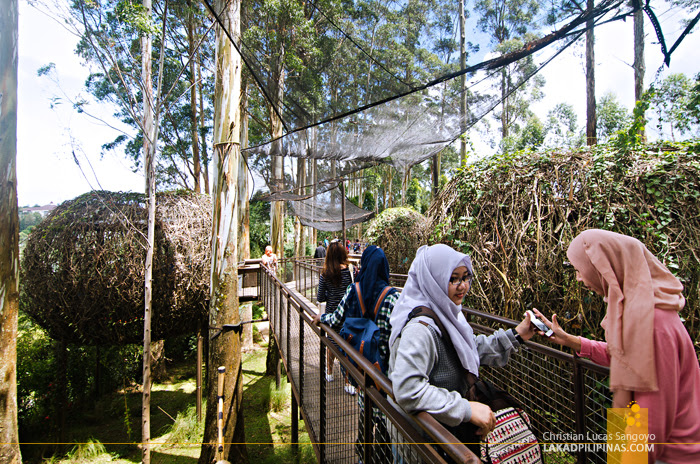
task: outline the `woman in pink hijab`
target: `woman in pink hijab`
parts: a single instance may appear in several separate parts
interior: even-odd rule
[[[601,325],[605,330],[605,343],[567,334],[562,328],[554,314],[551,322],[535,311],[554,332],[550,340],[569,347],[598,364],[610,366],[610,388],[613,392],[613,407],[624,408],[633,400],[642,408],[648,408],[648,429],[650,441],[655,447],[649,454],[649,462],[673,464],[700,462],[700,369],[692,341],[678,314],[685,304],[682,284],[641,242],[631,237],[603,230],[591,229],[583,232],[572,241],[566,254],[576,270],[576,278],[589,289],[602,296],[607,304],[607,311]]]

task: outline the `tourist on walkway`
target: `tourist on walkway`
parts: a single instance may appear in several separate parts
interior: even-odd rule
[[[314,259],[323,258],[325,258],[327,253],[322,241],[319,241],[316,249],[314,253]]]
[[[265,249],[264,255],[262,257],[261,261],[264,266],[271,270],[271,272],[276,273],[278,265],[278,259],[271,246],[269,244]]]
[[[495,427],[495,414],[488,405],[473,400],[470,391],[477,379],[480,365],[503,366],[524,340],[530,339],[535,333],[528,316],[514,329],[500,329],[490,336],[475,335],[462,311],[462,301],[469,290],[474,273],[470,257],[443,244],[420,247],[409,270],[407,281],[391,315],[391,325],[389,373],[396,402],[408,415],[427,411],[479,456],[479,436],[484,436]]]
[[[550,321],[536,310],[536,314],[555,331],[550,340],[573,349],[581,356],[587,357],[598,364],[610,366],[610,388],[613,392],[613,407],[624,408],[634,401],[642,408],[648,408],[648,435],[655,448],[648,453],[649,462],[673,464],[700,462],[700,369],[693,343],[678,314],[685,304],[682,283],[639,241],[631,237],[603,230],[591,229],[581,233],[570,244],[566,254],[576,271],[576,279],[589,289],[602,296],[607,304],[606,314],[601,325],[605,330],[606,343],[568,334],[562,329],[555,314]]]
[[[325,314],[330,314],[334,312],[354,279],[355,270],[349,261],[347,251],[340,241],[333,241],[330,245],[326,254],[323,268],[319,278],[319,282],[317,294],[317,303],[326,302]],[[334,381],[333,374],[334,357],[330,350],[327,350],[326,381]],[[352,386],[346,380],[346,386],[352,388]]]

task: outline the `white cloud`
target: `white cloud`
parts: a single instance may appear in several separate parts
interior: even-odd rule
[[[51,110],[51,99],[62,92],[47,76],[37,77],[37,69],[54,62],[61,89],[71,97],[84,92],[83,88],[88,72],[74,52],[77,39],[56,21],[25,3],[20,1],[19,32],[18,111],[18,138],[17,157],[18,201],[20,205],[56,203],[71,199],[92,189],[122,190],[144,191],[143,174],[131,172],[128,161],[119,154],[109,154],[100,159],[101,144],[114,139],[119,133],[103,124],[73,110],[65,97]],[[111,108],[91,108],[99,116],[119,126],[111,116]],[[74,161],[73,150],[80,161],[84,175]]]

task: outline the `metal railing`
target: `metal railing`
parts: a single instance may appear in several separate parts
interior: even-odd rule
[[[414,419],[421,429],[416,429],[385,397],[392,394],[391,382],[362,356],[353,357],[357,368],[338,349],[352,353],[352,348],[336,333],[324,325],[314,326],[311,320],[317,309],[314,303],[322,261],[311,258],[293,259],[293,270],[280,273],[281,279],[263,270],[260,274],[258,292],[268,313],[272,333],[276,340],[293,392],[293,430],[297,427],[296,420],[298,404],[319,462],[350,463],[435,462],[479,463],[479,459],[427,413],[418,414]],[[581,437],[606,435],[606,409],[611,404],[606,382],[608,369],[585,360],[541,344],[527,342],[525,348],[514,354],[505,368],[480,368],[480,375],[510,393],[523,404],[533,423],[533,427],[541,442],[587,442]],[[326,349],[336,356],[343,369],[357,384],[357,395],[351,396],[344,391],[341,369],[335,368],[333,382],[325,382]],[[495,329],[475,322],[476,319],[506,327],[515,326],[517,322],[470,310],[470,322],[476,333],[488,334]],[[605,451],[595,454],[581,450],[575,456],[577,462],[606,463]],[[402,288],[406,275],[392,275],[390,284]]]

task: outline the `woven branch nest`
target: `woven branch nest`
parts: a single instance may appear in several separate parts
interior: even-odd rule
[[[471,255],[477,275],[465,305],[519,321],[526,309],[535,306],[547,314],[557,313],[571,332],[602,338],[601,320],[605,313],[604,301],[577,282],[573,268],[566,266],[566,248],[576,235],[587,228],[600,228],[632,236],[640,240],[682,281],[687,302],[681,314],[700,354],[700,144],[687,143],[672,145],[651,145],[627,152],[604,146],[573,153],[522,153],[491,158],[466,167],[446,187],[427,212],[432,233],[430,243],[444,242]]]
[[[60,205],[31,232],[23,255],[21,268],[22,308],[55,339],[71,343],[92,345],[101,344],[116,345],[143,341],[145,263],[147,246],[147,200],[144,194],[99,191],[85,194]],[[205,320],[208,306],[210,257],[211,203],[208,196],[185,192],[157,194],[152,294],[152,336],[154,340],[194,331],[198,320]]]

